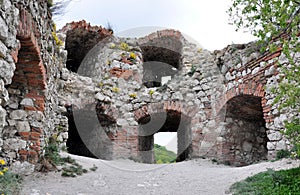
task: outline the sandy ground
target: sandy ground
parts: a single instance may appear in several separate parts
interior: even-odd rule
[[[47,174],[37,173],[27,177],[25,180],[22,195],[115,195],[140,195],[184,195],[217,195],[230,194],[228,189],[234,183],[254,174],[265,171],[269,168],[276,170],[296,167],[300,165],[300,161],[286,159],[274,162],[264,162],[244,167],[232,167],[214,164],[210,160],[198,159],[167,165],[155,165],[135,163],[129,160],[107,161],[71,155],[69,155],[73,158],[85,168],[88,169],[94,165],[99,168],[94,172],[90,171],[84,175],[73,178],[68,178],[62,177],[60,172],[52,172]]]

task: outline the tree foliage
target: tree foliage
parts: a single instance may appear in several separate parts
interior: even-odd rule
[[[273,91],[276,95],[275,103],[280,103],[280,109],[292,109],[296,114],[294,118],[290,118],[285,124],[286,131],[284,132],[297,149],[298,156],[300,156],[300,130],[299,117],[296,116],[300,111],[300,47],[299,35],[300,19],[300,0],[232,0],[232,4],[228,11],[231,21],[237,28],[237,30],[244,29],[250,30],[251,33],[258,38],[258,43],[261,48],[262,52],[267,51],[272,52],[281,49],[287,60],[279,60],[278,65],[280,68],[280,78],[279,86],[273,89]]]
[[[154,150],[156,162],[158,164],[170,163],[174,163],[176,160],[177,155],[173,152],[166,149],[166,147],[158,145],[159,144],[154,144]]]

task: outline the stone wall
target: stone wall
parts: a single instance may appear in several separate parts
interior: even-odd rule
[[[42,153],[45,143],[49,137],[56,133],[60,134],[67,130],[67,119],[59,114],[66,108],[58,106],[58,92],[59,86],[60,70],[64,65],[64,52],[60,51],[54,40],[52,32],[54,31],[50,13],[46,1],[21,1],[3,0],[0,4],[1,8],[0,13],[0,44],[1,48],[0,63],[0,142],[0,156],[12,164],[17,164],[16,160],[26,161],[35,164]]]
[[[99,118],[109,121],[104,134],[97,139],[110,144],[109,152],[101,146],[94,148],[102,158],[133,158],[145,162],[154,162],[153,149],[153,135],[158,132],[178,132],[178,160],[203,156],[212,157],[229,164],[238,166],[250,164],[265,159],[274,159],[277,150],[289,148],[289,142],[281,135],[280,131],[283,127],[283,116],[272,103],[274,96],[270,92],[270,88],[276,84],[280,70],[277,66],[276,62],[281,54],[280,50],[273,53],[267,53],[261,54],[255,43],[231,45],[221,51],[210,52],[202,49],[193,44],[186,41],[180,32],[172,30],[162,30],[138,39],[111,37],[102,40],[86,55],[78,70],[79,77],[72,73],[64,84],[65,88],[69,89],[69,93],[62,95],[68,105],[75,105],[80,114],[85,105],[105,105],[100,115],[95,114]],[[161,79],[164,75],[173,78],[165,84],[161,86]],[[75,78],[80,78],[81,82],[74,82]],[[82,143],[86,145],[89,139],[85,139]],[[275,129],[274,120],[277,126]]]
[[[1,0],[0,21],[0,143],[1,156],[11,163],[20,165],[19,161],[36,163],[50,137],[54,138],[63,145],[67,145],[70,153],[106,159],[130,158],[149,163],[155,162],[153,147],[154,134],[160,132],[177,132],[178,142],[178,161],[204,156],[214,158],[229,164],[238,166],[250,164],[265,159],[274,159],[277,151],[291,148],[288,140],[279,132],[284,129],[283,122],[296,114],[289,110],[279,111],[277,105],[273,105],[274,97],[270,89],[277,86],[279,77],[281,73],[276,61],[288,63],[281,51],[261,54],[254,43],[235,45],[231,45],[220,51],[212,52],[199,48],[194,44],[187,41],[179,31],[171,30],[162,30],[141,38],[122,38],[111,36],[111,32],[101,27],[92,26],[84,21],[69,23],[56,35],[66,42],[61,48],[55,43],[53,23],[46,2],[42,1]]]

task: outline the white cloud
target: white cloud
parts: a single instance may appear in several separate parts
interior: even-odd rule
[[[56,19],[59,28],[61,28],[66,22],[77,21],[84,19],[94,25],[100,25],[105,26],[109,22],[113,27],[116,33],[126,30],[138,27],[153,26],[157,26],[177,29],[190,36],[196,40],[205,48],[210,50],[221,49],[232,43],[245,43],[255,39],[248,33],[236,32],[233,26],[228,25],[228,16],[226,12],[231,2],[230,0],[184,0],[126,0],[122,1],[116,0],[103,1],[93,0],[73,0],[68,7],[64,16]]]

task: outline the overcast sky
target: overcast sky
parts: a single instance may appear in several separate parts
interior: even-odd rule
[[[204,48],[212,51],[216,49],[221,49],[232,43],[245,43],[254,40],[250,33],[242,32],[235,32],[235,28],[229,24],[228,17],[226,12],[232,0],[72,0],[68,7],[66,8],[66,12],[63,16],[55,17],[55,21],[60,29],[66,22],[77,21],[84,19],[94,25],[99,25],[106,26],[108,22],[111,24],[116,34],[130,29],[143,27],[156,26],[176,29],[188,35],[194,39]]]

